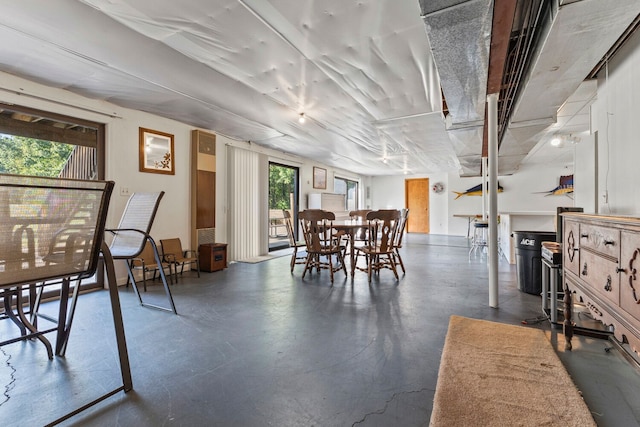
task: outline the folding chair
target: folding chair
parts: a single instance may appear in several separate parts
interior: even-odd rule
[[[195,263],[198,277],[200,277],[200,270],[198,254],[196,250],[186,249],[188,250],[183,250],[180,238],[173,238],[169,239],[163,239],[160,241],[162,249],[164,263],[165,262],[173,265],[176,282],[177,284],[178,274],[177,266],[180,266],[180,275],[182,275],[185,264],[190,264]]]
[[[45,345],[49,358],[53,360],[52,347],[44,334],[56,331],[56,355],[63,356],[66,348],[78,294],[77,290],[82,279],[93,276],[98,269],[100,257],[102,253],[110,286],[109,293],[122,380],[121,385],[77,409],[70,412],[49,424],[55,425],[121,391],[129,392],[133,387],[118,292],[115,283],[115,272],[108,246],[103,242],[107,212],[114,182],[19,176],[0,174],[0,214],[2,218],[0,226],[0,296],[4,301],[7,316],[20,325],[21,336],[0,341],[0,346],[36,338]],[[24,313],[25,290],[60,284],[61,294],[55,328],[39,329]],[[77,284],[73,292],[71,308],[68,312],[68,306],[70,283],[76,279]]]
[[[141,305],[143,306],[177,313],[164,270],[160,267],[159,272],[169,303],[170,309],[143,301],[129,261],[140,256],[147,242],[151,245],[156,264],[162,266],[162,260],[158,252],[156,243],[149,234],[160,202],[164,194],[164,191],[151,193],[135,193],[130,196],[117,229],[108,229],[107,231],[113,234],[113,238],[108,247],[114,260],[125,260],[130,281]]]

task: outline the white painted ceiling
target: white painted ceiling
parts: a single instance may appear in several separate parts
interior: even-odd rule
[[[146,111],[206,129],[364,175],[419,174],[446,172],[474,173],[483,140],[476,126],[460,130],[459,124],[470,120],[455,112],[483,111],[483,87],[486,83],[486,68],[476,57],[474,69],[465,69],[445,60],[435,62],[430,40],[438,57],[488,55],[486,27],[491,18],[492,1],[441,0],[432,4],[441,8],[423,17],[419,0],[65,0],[2,0],[0,19],[0,70],[124,107]],[[535,98],[546,88],[554,91],[536,112],[520,107],[519,129],[530,127],[532,122],[543,117],[550,120],[519,138],[517,129],[508,133],[502,148],[512,170],[548,135],[564,131],[561,126],[571,125],[574,133],[588,131],[588,125],[579,120],[590,98],[565,104],[590,70],[640,11],[638,0],[571,0],[555,14],[573,19],[553,20],[528,80],[535,94],[521,100],[519,106],[539,105]],[[551,66],[545,60],[556,55],[563,36],[575,43],[581,38],[592,44],[568,57],[574,63],[558,65],[566,79],[558,79],[559,72],[534,68]],[[461,19],[460,12],[449,11],[450,3],[468,3],[469,19]],[[442,87],[452,116],[448,125],[442,112]],[[557,117],[564,120],[557,112],[564,104],[569,120],[552,128]],[[308,118],[304,124],[297,123],[300,112]],[[600,14],[595,24],[589,14]],[[428,20],[437,15],[438,26]],[[584,20],[582,24],[574,22],[577,16]]]

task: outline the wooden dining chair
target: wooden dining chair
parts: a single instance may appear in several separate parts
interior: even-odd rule
[[[367,215],[368,238],[364,246],[355,247],[357,255],[364,255],[366,262],[366,267],[357,267],[357,260],[356,263],[356,269],[363,271],[367,271],[369,283],[371,281],[373,271],[379,273],[382,269],[387,268],[392,270],[397,281],[399,279],[396,267],[394,243],[395,244],[400,222],[400,211],[396,210],[378,210],[369,212]]]
[[[349,215],[351,219],[362,223],[363,226],[354,230],[353,235],[353,242],[350,241],[349,244],[362,245],[367,239],[367,233],[368,229],[366,225],[366,215],[372,210],[365,209],[363,210],[358,210],[350,211]]]
[[[290,265],[291,273],[293,273],[296,264],[306,264],[306,252],[298,252],[306,247],[304,240],[297,240],[295,234],[294,222],[293,222],[291,214],[288,210],[283,210],[283,216],[285,223],[290,246],[293,250],[291,258]]]
[[[334,233],[333,222],[336,216],[331,212],[319,210],[307,210],[299,213],[299,217],[305,241],[307,254],[305,264],[305,268],[302,277],[304,279],[306,272],[311,272],[315,269],[319,272],[323,269],[328,269],[330,273],[331,284],[334,280],[334,273],[340,270],[347,274],[341,242],[342,233]]]
[[[394,260],[401,268],[404,275],[405,273],[405,269],[402,258],[399,251],[402,248],[403,238],[407,222],[409,213],[409,209],[400,209],[400,217],[394,245]]]

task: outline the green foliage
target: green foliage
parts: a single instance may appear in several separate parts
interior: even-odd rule
[[[0,135],[0,173],[54,177],[58,176],[62,168],[73,150],[73,145],[17,136]]]
[[[293,168],[271,164],[269,168],[269,209],[290,209],[290,194],[294,194],[296,172]]]

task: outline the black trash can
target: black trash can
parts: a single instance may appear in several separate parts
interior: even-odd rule
[[[514,231],[517,280],[519,290],[531,294],[540,295],[542,290],[541,242],[546,241],[555,241],[556,237],[556,232],[525,231]]]

